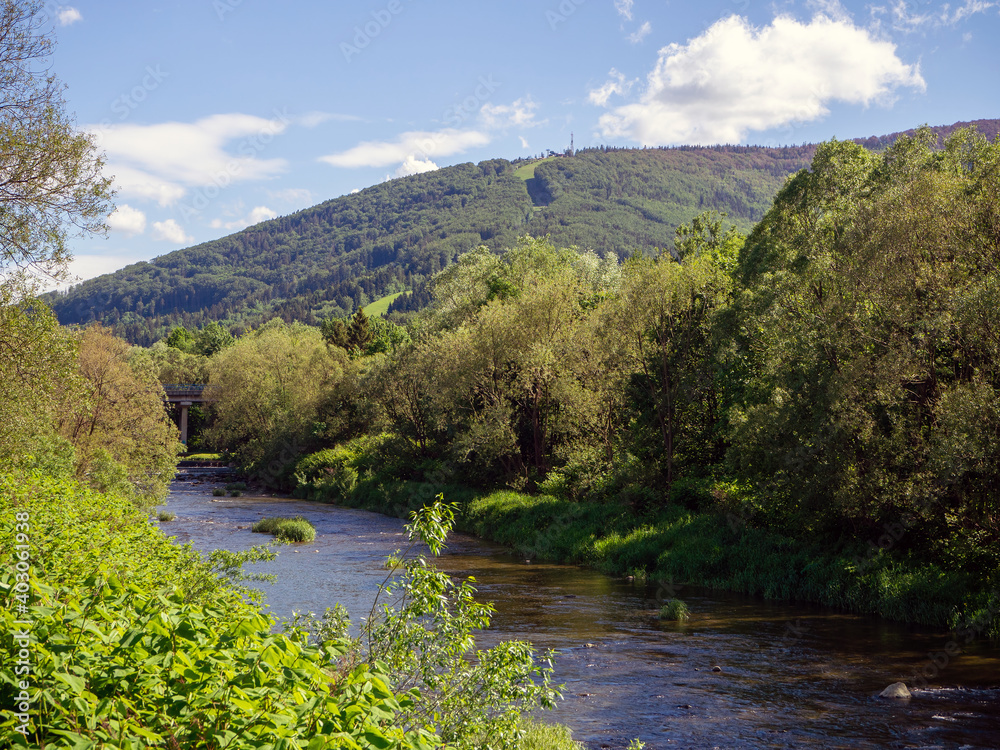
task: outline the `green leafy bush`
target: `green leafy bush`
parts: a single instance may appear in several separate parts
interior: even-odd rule
[[[226,493],[224,489],[220,488],[215,488],[212,492],[213,496],[220,497],[225,496]]]
[[[404,553],[388,558],[389,571],[357,642],[369,666],[391,676],[390,687],[399,693],[413,685],[412,700],[394,716],[395,727],[411,731],[432,724],[450,750],[518,750],[526,735],[538,738],[540,733],[525,722],[530,712],[540,707],[552,707],[560,694],[551,684],[551,652],[539,660],[529,642],[506,641],[488,650],[476,650],[473,632],[488,627],[494,607],[475,601],[474,579],[458,582],[430,565],[423,554],[410,555],[425,546],[435,556],[440,554],[454,522],[457,505],[443,503],[441,494],[433,502],[412,513],[408,529],[411,545]],[[322,640],[347,632],[346,616],[342,609],[328,610],[323,619],[299,618]],[[528,747],[576,749],[565,733],[555,729],[542,737],[560,736],[558,745],[533,744]],[[389,601],[378,608],[382,597]]]
[[[400,728],[394,718],[414,702],[411,694],[393,695],[388,678],[352,654],[346,641],[309,644],[307,634],[299,629],[273,634],[274,621],[242,601],[238,591],[216,576],[218,566],[207,563],[188,547],[174,546],[124,498],[97,494],[71,481],[56,481],[37,475],[0,478],[0,554],[10,560],[20,533],[30,538],[30,580],[22,584],[9,567],[0,574],[0,642],[4,654],[14,653],[17,619],[32,621],[31,720],[23,735],[14,716],[7,712],[0,723],[0,747],[190,748],[292,748],[431,749],[442,744],[429,727]],[[20,690],[12,668],[0,671],[0,700],[9,707]],[[25,602],[28,614],[17,611]]]

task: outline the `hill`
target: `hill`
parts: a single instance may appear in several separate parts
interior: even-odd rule
[[[810,165],[814,144],[779,148],[735,146],[624,149],[605,147],[539,160],[494,160],[464,164],[386,182],[244,230],[87,281],[49,299],[62,324],[84,324],[98,319],[134,343],[151,344],[175,325],[198,326],[215,319],[239,331],[271,317],[314,323],[327,316],[345,316],[381,297],[408,289],[415,291],[394,302],[392,310],[418,309],[427,302],[426,281],[464,252],[483,244],[498,252],[513,245],[520,234],[550,235],[554,242],[622,256],[672,245],[675,227],[707,209],[723,210],[745,232],[761,217],[788,176]],[[981,131],[998,132],[1000,121],[982,121]],[[883,146],[892,136],[885,136],[871,146]]]

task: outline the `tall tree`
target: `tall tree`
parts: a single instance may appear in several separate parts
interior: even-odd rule
[[[86,233],[103,231],[111,205],[110,179],[101,175],[102,162],[91,135],[76,131],[62,99],[62,85],[48,68],[54,40],[45,30],[41,3],[24,0],[4,0],[0,6],[0,206],[0,284],[8,284],[12,270],[59,279],[65,278],[69,255],[65,243],[71,231]]]
[[[741,471],[769,494],[772,512],[834,530],[873,533],[884,524],[913,519],[904,544],[938,549],[943,559],[984,554],[1000,543],[1000,513],[995,494],[996,437],[1000,432],[1000,372],[997,345],[1000,253],[999,144],[962,131],[938,149],[934,135],[925,130],[874,156],[853,143],[823,144],[810,170],[793,178],[749,239],[738,272],[748,286],[740,301],[744,353],[754,363],[741,406],[734,413],[734,458]]]

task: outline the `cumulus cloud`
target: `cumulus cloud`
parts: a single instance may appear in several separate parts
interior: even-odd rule
[[[652,31],[651,23],[647,20],[639,29],[627,37],[628,41],[633,44],[637,44],[643,41]]]
[[[588,98],[590,102],[599,106],[605,106],[612,95],[624,96],[629,92],[635,81],[626,81],[625,75],[613,68],[609,72],[610,79],[600,87],[589,92]]]
[[[83,20],[83,17],[80,11],[74,7],[68,6],[59,6],[56,12],[56,18],[60,26],[64,27]]]
[[[634,0],[614,0],[614,6],[618,13],[627,20],[632,20],[633,16],[632,9],[634,4]]]
[[[145,231],[147,219],[145,213],[126,204],[122,204],[115,209],[108,218],[107,223],[111,230],[122,233],[129,237],[141,234]]]
[[[480,111],[480,119],[484,127],[490,130],[503,129],[514,126],[521,127],[532,127],[542,124],[534,119],[537,105],[529,96],[519,99],[508,105],[495,105],[488,103],[483,105]]]
[[[411,154],[404,161],[396,170],[394,174],[397,178],[436,170],[440,167],[429,159],[422,160]]]
[[[332,166],[345,168],[380,167],[406,162],[409,158],[425,162],[435,157],[449,156],[472,148],[487,145],[491,139],[486,133],[475,130],[460,130],[448,128],[440,131],[414,131],[403,133],[393,141],[365,141],[345,151],[323,156],[319,160]]]
[[[193,242],[194,238],[188,235],[178,223],[173,219],[167,219],[166,221],[153,223],[153,240],[166,241],[176,244],[187,244]]]
[[[906,65],[896,54],[896,46],[845,20],[819,15],[807,24],[785,16],[776,18],[771,25],[758,29],[736,15],[719,21],[685,45],[673,44],[660,50],[658,61],[647,80],[639,101],[619,107],[601,117],[600,126],[605,137],[625,137],[648,145],[733,143],[743,141],[748,133],[818,119],[829,113],[828,105],[834,101],[867,106],[874,104],[889,105],[900,86],[924,91],[925,83],[917,65]],[[603,95],[592,92],[591,101],[598,103]]]
[[[247,215],[228,221],[218,218],[211,221],[210,226],[216,229],[223,229],[231,231],[237,231],[277,217],[277,213],[266,206],[257,206],[250,211]]]
[[[69,265],[69,272],[72,279],[71,283],[75,283],[119,270],[127,266],[146,259],[142,257],[136,257],[132,255],[103,253],[99,254],[81,254],[74,255]]]
[[[115,175],[116,186],[122,194],[156,200],[162,205],[169,205],[182,198],[187,188],[211,185],[224,186],[234,182],[269,178],[286,170],[286,160],[259,158],[270,142],[287,128],[288,120],[282,117],[271,119],[236,113],[215,115],[190,123],[171,122],[149,125],[125,123],[91,127],[108,159],[108,173]]]

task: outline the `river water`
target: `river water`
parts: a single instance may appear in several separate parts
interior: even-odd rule
[[[437,565],[457,577],[475,576],[480,597],[496,604],[492,629],[477,636],[477,645],[488,646],[500,639],[529,640],[541,649],[557,649],[555,680],[565,685],[561,706],[541,717],[571,726],[575,738],[590,748],[625,748],[632,737],[642,739],[648,748],[941,748],[971,750],[1000,749],[1000,650],[980,641],[960,642],[962,653],[952,657],[945,653],[952,636],[813,606],[773,603],[676,584],[642,585],[614,579],[584,568],[524,561],[498,546],[456,533]],[[367,615],[386,572],[382,564],[387,555],[404,546],[403,521],[373,513],[280,498],[213,498],[214,480],[181,473],[166,504],[177,520],[161,524],[165,532],[201,551],[245,549],[268,539],[248,529],[261,516],[302,515],[318,529],[315,543],[281,546],[278,559],[257,569],[278,575],[277,584],[260,584],[272,614],[286,618],[294,611],[320,613],[339,601],[357,622]],[[900,679],[912,685],[914,673],[935,676],[906,703],[877,699],[880,689]],[[659,602],[672,594],[681,597],[692,611],[684,624],[661,623],[656,617]]]

